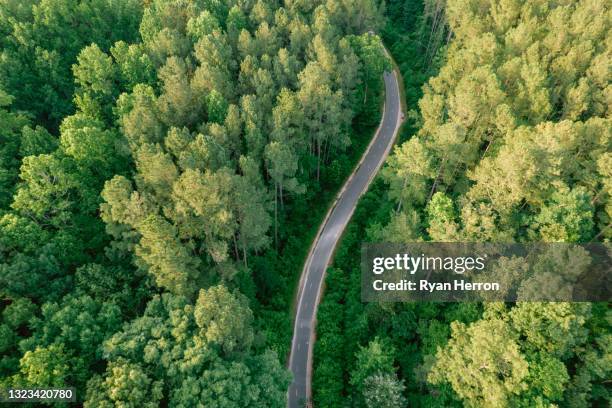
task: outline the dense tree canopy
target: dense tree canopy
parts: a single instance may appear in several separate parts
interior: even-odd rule
[[[114,406],[119,403],[128,406],[156,405],[165,394],[170,405],[188,407],[200,404],[223,407],[240,406],[264,406],[279,407],[284,406],[284,395],[290,377],[279,363],[277,356],[269,351],[255,355],[250,353],[253,336],[251,324],[252,315],[242,295],[230,293],[224,286],[215,286],[201,291],[195,304],[191,304],[186,298],[170,294],[154,297],[148,304],[143,316],[134,320],[106,341],[103,346],[104,355],[110,362],[105,375],[90,379],[86,406]],[[132,388],[141,388],[150,392],[132,393]]]
[[[0,387],[77,387],[77,402],[87,407],[154,407],[158,406],[283,407],[290,378],[284,366],[291,328],[291,297],[307,248],[335,192],[356,163],[380,117],[384,71],[388,66],[379,31],[402,71],[409,114],[399,143],[369,194],[361,202],[328,275],[327,293],[319,310],[313,388],[316,406],[392,407],[415,406],[581,407],[610,404],[611,335],[609,305],[560,303],[361,304],[357,253],[362,240],[398,242],[426,241],[575,242],[610,241],[612,174],[610,99],[610,7],[602,1],[540,0],[312,0],[0,0]],[[568,255],[551,253],[535,267],[552,269]],[[520,259],[507,259],[498,266],[512,272],[527,267]]]
[[[446,12],[453,38],[446,53],[446,60],[438,75],[429,80],[419,103],[421,116],[419,133],[395,154],[386,173],[394,197],[401,201],[405,212],[424,204],[437,206],[435,192],[446,193],[453,202],[459,215],[456,238],[483,240],[525,239],[550,241],[585,242],[595,236],[595,226],[602,230],[602,237],[609,238],[610,230],[606,228],[610,221],[604,205],[608,200],[603,185],[608,175],[597,164],[610,149],[609,88],[609,12],[602,3],[594,1],[558,3],[546,1],[522,2],[448,1]],[[429,231],[433,239],[440,239],[439,225]],[[433,215],[434,223],[449,223]]]
[[[289,377],[276,351],[286,349],[287,328],[272,330],[265,322],[288,322],[290,281],[298,269],[300,246],[287,238],[310,203],[325,206],[324,188],[335,186],[329,168],[342,180],[361,149],[357,136],[367,136],[379,113],[384,63],[380,39],[370,32],[382,24],[382,9],[376,1],[218,1],[10,0],[0,2],[0,351],[0,386],[75,386],[79,402],[91,407],[118,406],[284,406]],[[280,250],[296,258],[287,266],[280,265]],[[298,238],[309,239],[305,230]]]
[[[387,2],[387,23],[382,34],[403,74],[409,117],[403,133],[404,140],[394,150],[372,192],[362,201],[327,279],[327,294],[321,306],[315,355],[315,404],[335,406],[347,398],[352,406],[367,406],[380,395],[386,396],[379,406],[399,395],[396,406],[448,407],[453,406],[494,407],[580,407],[609,405],[611,397],[608,385],[611,340],[608,304],[519,302],[515,304],[362,304],[360,300],[360,264],[349,256],[359,250],[363,238],[376,242],[561,242],[584,243],[610,240],[610,158],[612,123],[610,119],[610,9],[601,1],[396,0]],[[535,286],[543,297],[565,279],[576,279],[559,274],[561,261],[580,271],[580,258],[551,252],[532,266],[546,272],[547,282],[519,289],[519,299]],[[366,382],[355,380],[364,367],[364,349],[374,358],[372,344],[387,344],[389,369]],[[523,259],[508,259],[499,265],[508,278],[527,267]]]

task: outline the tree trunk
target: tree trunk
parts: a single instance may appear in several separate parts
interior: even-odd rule
[[[601,195],[601,194],[605,192],[605,191],[602,187],[594,196],[591,201],[591,205],[595,205],[599,203],[599,199]]]
[[[485,149],[480,159],[480,160],[484,159],[485,156],[489,149],[489,147],[490,147],[492,143],[495,139],[494,138],[490,140]]]
[[[427,201],[428,202],[430,201],[434,193],[437,186],[438,181],[442,173],[445,164],[446,158],[444,158],[441,164],[433,184],[428,198]]]
[[[238,260],[239,258],[238,246],[237,243],[236,234],[233,234],[233,238],[234,248],[235,259]]]
[[[400,197],[398,203],[396,211],[396,213],[399,213],[401,209],[402,205],[403,198],[403,191],[406,187],[408,182],[408,177],[406,176],[403,181],[402,190],[401,194],[400,192]]]

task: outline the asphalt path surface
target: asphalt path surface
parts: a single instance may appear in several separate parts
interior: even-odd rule
[[[397,74],[386,72],[384,76],[385,88],[385,101],[382,119],[377,132],[364,155],[358,168],[346,182],[317,236],[315,245],[309,254],[301,277],[298,295],[298,300],[289,365],[293,375],[293,381],[288,391],[288,407],[293,408],[302,408],[310,401],[311,389],[312,360],[316,315],[326,269],[332,257],[335,248],[356,207],[359,198],[365,191],[391,149],[403,117],[401,109],[400,94]]]

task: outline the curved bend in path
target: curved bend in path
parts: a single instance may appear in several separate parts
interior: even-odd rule
[[[289,365],[293,375],[293,380],[288,392],[288,408],[302,408],[311,396],[311,384],[312,360],[316,314],[326,269],[341,235],[353,213],[360,197],[366,190],[391,149],[403,118],[397,72],[384,72],[385,90],[385,101],[382,120],[373,139],[361,160],[359,165],[346,182],[321,227],[306,261],[299,285],[297,306]]]

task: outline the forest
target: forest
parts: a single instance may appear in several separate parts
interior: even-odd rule
[[[373,0],[288,1],[267,0],[1,0],[0,15],[0,388],[75,387],[77,404],[87,407],[267,407],[285,407],[290,375],[285,365],[291,334],[293,292],[307,248],[329,202],[367,145],[380,115],[384,59],[381,39],[375,33],[384,20],[383,9]]]
[[[609,242],[612,237],[611,8],[605,1],[593,0],[0,0],[0,388],[75,387],[77,407],[284,407],[291,375],[286,366],[291,340],[295,292],[304,259],[330,204],[363,153],[379,123],[383,97],[384,43],[402,74],[408,117],[394,151],[357,208],[328,271],[317,319],[317,341],[314,347],[313,398],[314,407],[570,407],[609,406],[612,400],[612,314],[607,303],[361,303],[359,253],[362,242]]]
[[[609,242],[612,236],[611,76],[611,9],[601,1],[388,0],[382,36],[402,71],[410,119],[403,129],[402,138],[375,183],[360,204],[328,272],[325,296],[319,309],[313,383],[314,406],[330,407],[609,407],[612,397],[609,381],[612,374],[612,314],[607,303],[522,302],[514,303],[361,303],[358,252],[363,242]],[[507,263],[508,271],[521,265]]]

